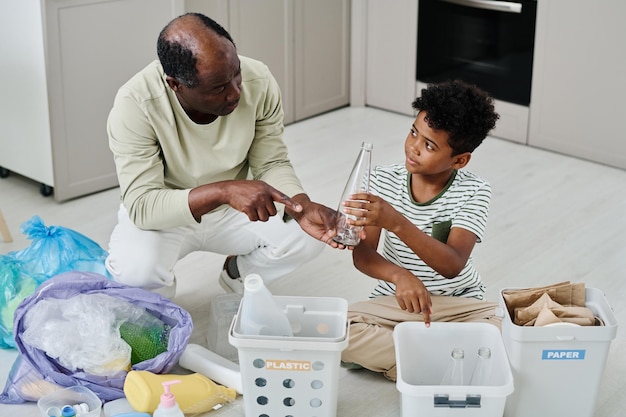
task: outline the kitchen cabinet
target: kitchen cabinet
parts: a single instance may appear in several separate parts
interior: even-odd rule
[[[205,2],[187,0],[186,9],[207,14],[224,26],[235,40],[239,53],[262,61],[270,68],[280,87],[282,93],[286,124],[347,105],[350,99],[349,71],[350,57],[350,0],[228,0]],[[227,15],[228,19],[220,20]]]
[[[621,43],[626,37],[626,28],[619,19],[626,13],[626,4],[620,0],[608,0],[601,2],[590,2],[583,0],[551,0],[538,1],[530,107],[526,107],[496,100],[495,105],[501,117],[491,135],[497,137],[621,168],[626,168],[626,140],[621,132],[626,92],[626,54],[621,53]],[[353,34],[352,46],[361,50],[353,51],[352,78],[365,80],[358,84],[353,83],[353,105],[367,105],[410,115],[414,114],[409,104],[424,86],[415,82],[416,54],[417,13],[418,0],[397,0],[387,3],[374,0],[353,0],[352,17]]]
[[[230,31],[236,42],[240,53],[261,60],[267,64],[278,81],[284,99],[285,123],[290,123],[349,104],[349,6],[350,0],[317,0],[313,1],[301,0],[266,0],[262,2],[254,0],[231,0],[231,12]]]
[[[353,0],[353,4],[359,2],[361,7],[353,7],[352,25],[364,27],[362,31],[354,30],[353,45],[363,45],[363,52],[355,55],[362,61],[352,62],[353,71],[358,71],[359,66],[365,66],[363,104],[409,115],[415,115],[411,103],[427,85],[416,81],[418,0],[395,0],[391,2],[383,2],[376,0]],[[501,117],[491,135],[526,144],[528,116],[528,107],[495,100],[495,107]],[[353,96],[359,97],[358,91],[352,91]],[[360,35],[366,38],[364,42],[360,39]]]
[[[360,0],[354,0],[360,2],[367,2],[366,7],[360,17],[355,16],[355,21],[360,21],[365,27],[365,51],[362,55],[365,61],[360,64],[365,66],[365,104],[404,114],[413,115],[411,104],[416,96],[416,75],[417,25],[418,2],[414,0],[395,0],[391,2]],[[354,65],[355,71],[360,65]]]
[[[4,57],[0,72],[5,85],[0,104],[0,165],[3,175],[14,172],[41,183],[43,195],[53,192],[55,200],[62,201],[116,186],[117,182],[112,155],[108,147],[106,119],[118,88],[148,62],[156,57],[156,39],[163,26],[176,15],[183,12],[183,0],[21,0],[3,2],[0,6],[0,47]]]
[[[600,2],[591,2],[580,0],[552,0],[538,2],[535,57],[531,98],[529,135],[528,142],[531,145],[626,169],[626,138],[624,134],[624,123],[626,88],[626,56],[623,43],[626,38],[626,28],[623,24],[623,17],[626,13],[626,3],[620,0],[608,0]]]

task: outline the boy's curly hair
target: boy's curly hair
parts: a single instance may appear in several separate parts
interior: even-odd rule
[[[459,80],[454,80],[431,85],[421,90],[421,96],[413,100],[412,107],[418,111],[424,111],[426,115],[426,121],[431,128],[448,132],[449,136],[448,142],[452,149],[452,156],[467,152],[471,152],[479,146],[490,131],[494,128],[499,116],[495,111],[492,97],[477,87]]]

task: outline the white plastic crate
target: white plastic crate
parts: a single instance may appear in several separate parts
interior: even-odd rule
[[[495,326],[485,323],[459,323],[433,322],[428,329],[422,322],[403,322],[396,326],[393,334],[396,353],[397,379],[397,388],[400,392],[402,417],[414,417],[418,416],[439,417],[457,416],[462,417],[502,417],[507,397],[514,391],[513,378],[499,329]],[[464,385],[454,386],[439,385],[450,361],[450,353],[455,346],[464,349]],[[483,346],[490,347],[492,364],[489,385],[481,386],[469,386],[469,381],[477,359],[477,350]]]
[[[502,326],[503,340],[508,354],[517,390],[508,399],[505,410],[505,417],[532,417],[539,416],[562,417],[593,417],[598,393],[607,358],[611,340],[615,338],[617,330],[617,322],[612,310],[603,292],[596,288],[586,288],[585,305],[604,321],[605,326],[567,326],[527,327],[515,325],[512,321],[505,304],[501,291],[500,304],[504,311]]]
[[[335,417],[337,407],[338,377],[340,365],[341,351],[347,347],[347,301],[341,298],[325,297],[296,297],[274,296],[275,300],[287,314],[294,333],[293,337],[243,335],[239,331],[239,312],[233,320],[229,334],[229,342],[237,348],[242,381],[245,417]]]

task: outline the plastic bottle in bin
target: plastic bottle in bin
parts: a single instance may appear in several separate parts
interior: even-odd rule
[[[442,377],[441,385],[452,386],[464,385],[464,371],[463,367],[464,355],[464,350],[460,348],[454,348],[451,352],[451,359],[445,373],[443,379]]]
[[[286,314],[275,301],[271,293],[264,284],[262,278],[256,274],[249,274],[244,281],[244,293],[241,302],[241,309],[239,323],[239,329],[242,334],[249,335],[283,336],[288,337],[293,337],[293,332]]]
[[[358,244],[360,240],[359,235],[363,226],[352,226],[347,223],[348,218],[354,219],[357,217],[344,213],[344,209],[343,202],[351,199],[352,194],[363,192],[369,192],[369,185],[371,166],[371,154],[373,146],[369,143],[363,142],[358,156],[349,178],[347,182],[339,203],[337,221],[337,235],[333,238],[337,242],[347,246],[354,246]]]
[[[480,347],[478,350],[478,355],[476,364],[470,380],[470,385],[480,386],[483,385],[489,385],[491,374],[491,351],[489,347]]]

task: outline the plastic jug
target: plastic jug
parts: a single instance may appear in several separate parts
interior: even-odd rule
[[[183,413],[188,414],[207,412],[233,400],[237,394],[234,389],[222,386],[203,375],[196,373],[185,375],[163,374],[157,374],[147,371],[137,371],[133,370],[127,374],[124,384],[124,393],[129,403],[133,409],[139,412],[154,413],[160,402],[160,398],[163,391],[163,382],[175,380],[180,380],[180,382],[170,387],[171,394],[175,396],[177,402]]]
[[[262,278],[256,274],[249,274],[244,281],[244,295],[241,302],[239,325],[241,334],[250,335],[278,336],[291,337],[294,335],[286,313],[278,306],[271,293],[264,284]]]

